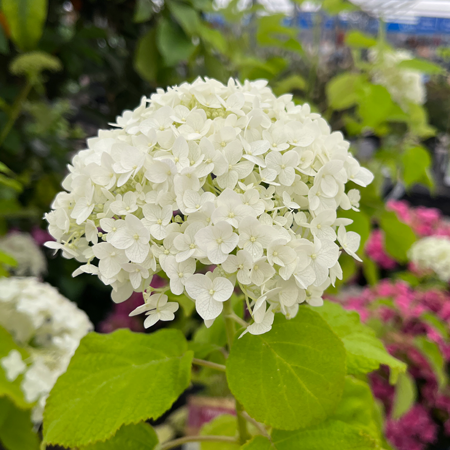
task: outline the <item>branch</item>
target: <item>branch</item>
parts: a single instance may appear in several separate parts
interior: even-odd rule
[[[271,437],[263,425],[254,419],[250,416],[249,416],[247,412],[243,411],[242,415],[246,420],[252,424],[260,431],[262,435],[271,441],[272,441]]]
[[[226,372],[226,366],[224,365],[200,359],[194,358],[192,362],[196,365],[211,368],[222,372]]]
[[[226,436],[187,436],[173,440],[161,445],[158,450],[168,450],[180,446],[185,443],[194,442],[224,442],[234,444],[238,444],[238,442],[235,438]]]

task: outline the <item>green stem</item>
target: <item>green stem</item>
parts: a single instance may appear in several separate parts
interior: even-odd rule
[[[22,104],[26,99],[32,87],[32,82],[31,84],[29,80],[22,89],[15,101],[11,109],[11,112],[8,120],[0,135],[0,146],[2,145],[9,133],[17,119],[22,109]]]
[[[229,351],[230,351],[233,343],[236,331],[235,323],[231,317],[229,317],[233,315],[233,311],[231,303],[231,300],[227,300],[224,304],[224,312],[226,333]],[[251,437],[248,431],[247,422],[244,416],[243,417],[244,409],[243,407],[236,398],[236,411],[238,427],[239,435],[239,443],[242,445],[250,439]]]
[[[226,371],[226,366],[221,364],[219,364],[212,362],[195,358],[192,360],[193,364],[197,365],[214,369],[219,371],[224,372]]]
[[[224,442],[233,444],[237,443],[236,439],[231,437],[225,436],[188,436],[180,438],[165,443],[160,446],[158,450],[168,450],[173,448],[178,447],[185,443],[194,442]]]

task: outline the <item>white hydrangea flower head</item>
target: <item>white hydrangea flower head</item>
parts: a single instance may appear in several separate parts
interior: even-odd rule
[[[37,402],[32,411],[32,419],[35,424],[41,423],[45,402],[52,388],[59,376],[65,372],[72,356],[77,348],[80,341],[93,327],[85,313],[79,309],[75,304],[59,294],[55,288],[34,278],[11,278],[0,278],[0,325],[12,335],[18,345],[27,350],[31,357],[23,361],[21,355],[17,350],[13,350],[5,357],[0,360],[0,370],[4,370],[8,380],[14,381],[20,374],[24,374],[21,385],[26,401],[31,403]]]
[[[430,237],[425,237],[415,242],[409,251],[409,259],[420,269],[433,271],[442,282],[450,282],[450,238],[443,236],[428,236]]]
[[[46,272],[47,266],[45,256],[30,234],[17,232],[11,232],[0,239],[0,250],[13,257],[17,261],[17,266],[11,269],[12,273],[17,276],[39,276]]]
[[[370,49],[369,54],[369,59],[374,65],[372,72],[372,79],[374,83],[379,84],[385,87],[391,95],[394,101],[404,108],[407,108],[407,103],[412,103],[421,105],[425,103],[426,97],[426,91],[422,74],[418,71],[400,68],[397,65],[402,61],[413,59],[413,56],[410,52],[403,50],[392,51],[386,50],[381,52],[375,49]]]
[[[349,144],[339,132],[333,132],[321,115],[312,112],[308,104],[294,105],[291,95],[275,96],[264,80],[239,82],[231,78],[226,86],[216,80],[199,78],[194,82],[159,90],[148,99],[144,97],[136,111],[124,111],[110,130],[102,130],[87,142],[88,148],[75,155],[63,185],[65,191],[58,194],[46,218],[55,241],[47,243],[48,247],[61,251],[65,258],[74,258],[82,264],[73,275],[88,273],[99,277],[102,282],[112,286],[112,299],[117,302],[125,301],[134,292],[143,292],[145,303],[132,314],[147,313],[146,326],[151,326],[158,320],[171,320],[179,305],[164,294],[169,288],[174,295],[185,294],[195,302],[197,311],[209,327],[220,314],[236,287],[242,292],[253,322],[247,331],[257,334],[269,331],[276,312],[294,318],[303,302],[319,307],[324,289],[343,275],[338,261],[341,251],[336,239],[347,253],[356,257],[360,236],[344,230],[352,221],[336,215],[337,209],[358,210],[360,195],[355,185],[365,187],[373,180],[373,174],[361,166],[349,151]],[[150,287],[152,275],[164,272],[169,279],[168,288],[154,289]]]

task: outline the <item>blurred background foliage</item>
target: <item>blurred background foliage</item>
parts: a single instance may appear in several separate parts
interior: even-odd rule
[[[295,101],[309,103],[312,109],[324,115],[334,129],[342,131],[359,157],[376,175],[375,182],[362,193],[361,214],[354,214],[352,227],[362,235],[361,257],[372,227],[380,227],[385,232],[387,252],[399,262],[405,262],[407,251],[416,238],[412,230],[384,208],[384,199],[408,197],[433,203],[446,193],[440,179],[446,174],[432,176],[437,151],[447,159],[449,114],[450,92],[445,67],[449,59],[444,47],[440,52],[440,65],[416,58],[396,62],[392,70],[414,69],[427,76],[427,102],[423,104],[395,99],[386,87],[373,81],[378,66],[370,54],[383,55],[393,51],[386,40],[382,24],[378,36],[369,36],[357,30],[349,30],[336,44],[332,57],[324,58],[321,53],[321,21],[324,14],[335,14],[357,10],[356,6],[344,0],[325,0],[316,4],[322,8],[315,16],[312,38],[303,42],[292,18],[269,11],[255,1],[244,7],[236,0],[220,8],[210,0],[0,0],[0,120],[0,234],[11,230],[34,231],[45,228],[42,216],[49,208],[74,153],[85,146],[84,140],[109,124],[124,110],[136,107],[143,95],[149,95],[157,89],[203,76],[212,77],[226,83],[230,76],[245,79],[267,79],[277,95],[293,93]],[[88,312],[95,323],[99,322],[111,307],[107,289],[92,277],[70,278],[77,263],[49,256],[48,280]],[[360,283],[376,283],[379,277],[377,268],[367,257],[362,267],[356,266],[353,259],[343,256],[344,282],[360,273]],[[3,271],[15,263],[7,255],[0,254]],[[299,14],[301,1],[295,0],[294,16]]]

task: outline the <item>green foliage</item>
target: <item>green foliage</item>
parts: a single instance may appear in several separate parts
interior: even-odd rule
[[[348,46],[358,48],[369,48],[374,46],[377,44],[377,40],[357,30],[353,30],[346,34],[345,42]]]
[[[328,420],[320,425],[311,429],[292,431],[284,431],[274,430],[272,437],[277,450],[376,450],[381,450],[379,443],[369,432],[349,424],[336,420]]]
[[[365,382],[347,375],[344,391],[343,398],[334,412],[332,419],[341,421],[354,426],[365,430],[375,437],[380,436],[380,431],[374,416],[375,404],[373,396],[369,385]]]
[[[156,30],[152,28],[145,35],[140,38],[137,45],[137,50],[135,55],[134,64],[135,69],[141,77],[151,83],[156,82],[159,64],[161,60],[161,57],[158,52],[156,42]]]
[[[399,68],[404,69],[413,70],[427,74],[440,74],[444,72],[444,69],[440,66],[436,64],[426,60],[418,59],[417,58],[401,61],[398,65]]]
[[[386,350],[382,342],[376,337],[374,332],[369,327],[364,325],[360,322],[359,315],[355,312],[346,310],[340,305],[329,301],[325,301],[324,305],[316,310],[325,320],[334,332],[342,339],[347,353],[347,369],[349,374],[366,374],[378,369],[381,364],[389,366],[391,371],[390,378],[392,384],[397,381],[399,374],[406,371],[406,365],[402,362],[391,356]]]
[[[237,421],[236,417],[228,414],[224,414],[215,418],[203,426],[199,435],[237,437]],[[201,450],[239,450],[239,444],[216,442],[201,442]]]
[[[281,429],[291,430],[302,427],[307,427],[323,421],[329,416],[340,400],[344,386],[345,366],[345,353],[341,342],[317,313],[309,309],[302,308],[293,320],[277,317],[270,332],[259,336],[247,334],[240,339],[235,340],[226,364],[228,384],[233,394],[251,416],[259,421]]]
[[[438,384],[439,388],[442,389],[446,386],[448,378],[446,373],[445,362],[444,358],[437,344],[429,340],[423,336],[417,336],[414,341],[415,346],[417,347],[424,356],[428,362],[436,377]]]
[[[13,383],[7,379],[4,369],[0,365],[0,398],[4,396],[8,397],[14,404],[20,408],[28,408],[31,406],[25,400],[20,385],[23,379],[23,375],[19,375]],[[17,350],[22,355],[22,359],[25,359],[29,357],[28,352],[16,344],[12,336],[4,328],[0,326],[0,359],[1,359],[9,355],[12,350]]]
[[[44,441],[49,444],[57,444],[68,447],[84,446],[110,438],[123,425],[132,424],[151,418],[157,418],[170,408],[173,403],[188,386],[190,379],[192,352],[187,350],[187,342],[179,330],[163,330],[149,335],[133,333],[128,330],[119,330],[108,335],[91,333],[82,340],[66,372],[58,380],[47,401],[44,417]]]
[[[153,2],[150,0],[137,0],[133,20],[137,23],[145,22],[149,20],[153,15],[154,14],[153,7]]]
[[[47,14],[47,0],[2,0],[1,6],[11,31],[11,37],[15,44],[22,50],[26,51],[34,49],[38,42],[42,34],[45,21]]]
[[[276,450],[276,448],[270,441],[270,440],[262,436],[255,436],[254,438],[249,441],[244,445],[241,448],[241,450]]]
[[[186,35],[182,29],[172,22],[165,19],[162,19],[157,28],[156,43],[165,64],[170,67],[176,65],[182,61],[186,61],[191,55],[195,48],[190,38]]]
[[[158,439],[156,434],[152,427],[151,427],[145,423],[140,423],[136,424],[132,424],[121,427],[113,437],[104,442],[98,442],[91,445],[80,447],[79,450],[154,450],[158,443]]]
[[[326,87],[328,100],[331,107],[336,110],[341,110],[349,108],[357,104],[359,97],[359,90],[367,80],[365,75],[354,73],[343,73],[330,80]]]
[[[30,411],[28,410],[19,409],[11,400],[5,397],[0,397],[0,447],[3,446],[7,450],[39,450],[39,441],[36,432],[34,431],[30,416]]]
[[[417,394],[416,390],[415,381],[410,374],[407,372],[400,375],[396,387],[395,396],[392,408],[391,415],[394,420],[398,420],[405,414],[409,411],[414,404],[416,400]]]
[[[424,148],[420,146],[407,148],[402,155],[403,169],[403,179],[406,186],[409,187],[417,183],[421,183],[427,186],[433,187],[433,181],[429,172],[432,162],[428,151]]]
[[[385,246],[387,253],[399,262],[403,263],[408,261],[407,253],[412,245],[416,240],[416,236],[410,227],[399,220],[394,212],[384,211],[380,218],[380,226],[384,233]]]

